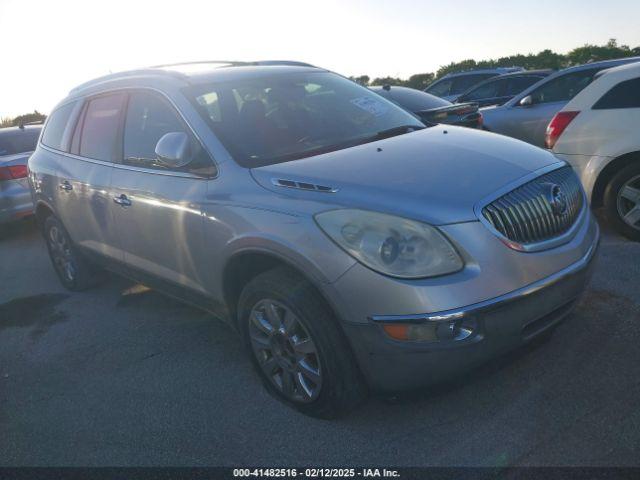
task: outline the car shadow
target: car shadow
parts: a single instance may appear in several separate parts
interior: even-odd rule
[[[26,235],[32,234],[38,230],[34,215],[20,220],[0,225],[0,241]]]

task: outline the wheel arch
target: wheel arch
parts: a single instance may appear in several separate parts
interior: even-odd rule
[[[607,186],[610,181],[616,174],[620,170],[635,162],[640,162],[640,151],[634,151],[618,156],[606,165],[599,174],[595,182],[592,192],[592,207],[599,207],[603,205],[604,199],[604,194]]]
[[[35,215],[38,225],[42,228],[46,219],[47,218],[52,215],[55,215],[53,208],[46,202],[42,200],[38,200],[36,204],[35,211]]]
[[[305,281],[309,283],[339,320],[339,313],[320,285],[322,281],[307,268],[277,252],[262,248],[247,248],[235,252],[227,261],[222,270],[221,285],[225,305],[234,323],[237,315],[237,306],[240,295],[245,285],[258,275],[266,271],[279,267],[283,267],[293,271]]]

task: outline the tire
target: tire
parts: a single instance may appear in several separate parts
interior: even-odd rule
[[[635,241],[640,241],[640,220],[635,223],[635,227],[628,223],[623,217],[623,213],[629,214],[634,202],[623,195],[623,189],[628,186],[640,192],[640,162],[637,162],[624,168],[614,175],[606,187],[604,194],[604,200],[605,212],[607,219],[612,227],[619,233],[628,238]],[[640,209],[640,197],[636,201],[636,208]]]
[[[66,230],[60,221],[55,216],[51,215],[45,219],[43,226],[43,233],[54,269],[60,281],[65,288],[72,291],[81,291],[91,287],[97,284],[101,278],[101,271],[91,264],[81,254],[71,240]]]
[[[304,414],[318,418],[330,419],[342,416],[357,406],[366,396],[366,387],[349,346],[333,314],[324,301],[310,284],[295,272],[287,268],[279,267],[256,276],[244,288],[240,296],[238,308],[239,329],[253,364],[269,393],[274,397]]]

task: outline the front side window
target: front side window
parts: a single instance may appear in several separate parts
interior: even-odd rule
[[[131,92],[128,102],[123,137],[123,145],[124,163],[133,166],[163,170],[168,169],[156,156],[155,149],[158,142],[165,134],[173,132],[183,132],[191,138],[191,162],[177,170],[201,173],[206,173],[200,170],[212,165],[208,156],[194,137],[175,109],[165,100],[158,95],[150,92]],[[216,113],[211,110],[212,115]]]
[[[393,103],[345,78],[326,72],[318,71],[309,73],[281,74],[235,81],[193,86],[185,90],[191,101],[216,135],[239,163],[248,168],[288,161],[341,149],[393,135],[401,134],[425,127],[418,119]]]
[[[535,90],[531,94],[534,104],[540,104],[556,102],[565,102],[570,100],[591,83],[595,75],[600,69],[590,69],[567,74],[555,78],[546,83]]]
[[[76,102],[71,102],[57,108],[57,109],[52,112],[47,122],[45,130],[42,136],[42,144],[58,150],[65,150],[65,146],[63,144],[63,136],[71,115],[76,104]]]
[[[118,160],[119,154],[119,149],[117,145],[118,131],[123,104],[124,94],[118,93],[97,97],[90,100],[86,108],[81,132],[79,138],[79,154],[85,157],[110,162]]]
[[[612,88],[599,99],[593,107],[593,109],[613,109],[636,108],[640,108],[640,78],[636,78],[621,82]]]

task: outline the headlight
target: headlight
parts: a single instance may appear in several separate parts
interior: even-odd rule
[[[340,209],[317,214],[315,218],[322,230],[342,248],[366,266],[381,273],[400,278],[421,278],[441,275],[459,271],[463,266],[463,261],[452,245],[436,228],[420,222],[385,214],[353,209]]]

